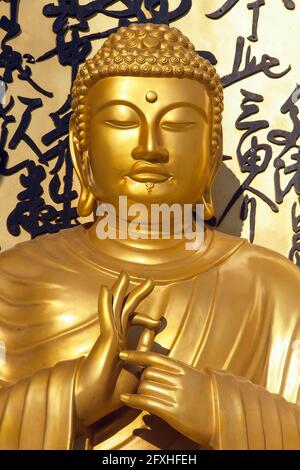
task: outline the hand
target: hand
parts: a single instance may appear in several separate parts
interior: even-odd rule
[[[127,296],[127,292],[129,284],[129,276],[122,272],[111,290],[103,285],[100,290],[98,306],[100,329],[100,334],[89,354],[80,361],[75,388],[75,400],[77,419],[77,426],[79,430],[95,422],[115,409],[122,405],[119,397],[121,391],[135,391],[138,384],[138,379],[124,369],[121,374],[122,364],[118,354],[126,345],[126,337],[131,318],[135,316],[131,323],[146,327],[141,336],[138,347],[142,349],[150,349],[152,345],[156,328],[160,326],[160,322],[149,318],[143,315],[135,315],[135,311],[141,301],[151,293],[154,287],[153,280],[146,280],[137,287]],[[119,394],[114,393],[116,388]]]
[[[203,446],[209,447],[213,431],[213,408],[210,376],[203,370],[198,370],[183,363],[162,355],[152,352],[122,351],[119,356],[125,363],[138,365],[144,367],[139,386],[136,394],[125,393],[120,396],[123,403],[130,407],[146,411],[161,418],[183,435]]]

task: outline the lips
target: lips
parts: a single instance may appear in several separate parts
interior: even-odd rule
[[[143,183],[150,182],[156,183],[163,182],[167,180],[168,180],[169,176],[162,175],[158,174],[150,173],[140,173],[138,174],[133,174],[129,175],[131,179],[137,182]]]
[[[127,176],[133,180],[137,182],[144,183],[150,182],[155,183],[159,183],[168,180],[171,176],[165,169],[162,165],[149,164],[143,162],[139,162],[134,165],[131,171]]]

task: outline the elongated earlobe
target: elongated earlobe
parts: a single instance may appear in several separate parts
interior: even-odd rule
[[[201,202],[204,206],[204,220],[210,220],[214,215],[214,207],[212,195],[212,181],[210,181],[207,188],[203,193]]]
[[[214,208],[211,196],[208,201],[206,200],[204,196],[203,197],[202,202],[204,206],[204,220],[208,220],[212,218],[214,215]]]
[[[81,192],[79,197],[77,209],[78,213],[78,215],[82,217],[86,217],[90,215],[93,212],[96,200],[94,196],[90,190],[84,186],[81,187]]]
[[[89,187],[90,185],[89,161],[88,151],[83,152],[81,165],[82,171],[82,177],[80,181],[81,187],[81,191],[78,203],[77,211],[80,216],[85,217],[89,216],[93,212],[96,200],[92,192]]]
[[[77,207],[78,215],[82,217],[86,217],[90,215],[93,211],[95,204],[96,200],[94,196],[89,187],[89,161],[88,152],[86,151],[82,153],[79,148],[77,140],[74,133],[74,118],[71,118],[70,123],[69,142],[72,161],[80,183],[81,189]]]
[[[207,188],[204,193],[202,197],[202,202],[204,206],[204,220],[210,220],[214,215],[214,208],[212,192],[213,184],[214,181],[221,164],[223,151],[222,130],[221,131],[221,135],[219,144],[217,147],[216,151],[212,154],[211,159],[213,163],[210,171],[210,175],[209,179],[207,183]]]

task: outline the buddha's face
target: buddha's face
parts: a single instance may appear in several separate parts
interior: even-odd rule
[[[123,195],[128,196],[128,202],[157,203],[199,203],[202,195],[205,191],[211,167],[211,105],[209,96],[204,86],[196,80],[171,78],[110,77],[101,80],[91,88],[87,98],[87,109],[89,124],[89,153],[91,190],[99,201],[117,204],[118,196]]]

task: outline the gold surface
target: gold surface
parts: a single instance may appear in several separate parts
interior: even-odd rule
[[[185,240],[173,236],[169,239],[99,239],[97,234],[98,221],[20,244],[0,255],[0,314],[1,338],[6,350],[6,362],[0,365],[0,448],[5,449],[225,449],[300,449],[299,379],[300,375],[299,347],[300,327],[299,302],[300,276],[298,268],[277,253],[206,227],[203,246],[193,251],[186,250]],[[148,206],[153,202],[204,203],[206,218],[211,218],[214,208],[211,190],[221,153],[214,143],[214,93],[206,81],[183,78],[115,76],[100,80],[87,91],[83,112],[85,122],[89,122],[82,137],[88,146],[82,148],[74,131],[74,115],[70,127],[71,154],[81,183],[79,210],[84,215],[89,215],[98,201],[116,203],[119,193],[128,195],[129,204],[142,201]],[[139,36],[152,35],[160,26],[151,26],[151,33],[142,25],[137,29]],[[181,40],[181,32],[174,32],[179,51],[190,46]],[[150,89],[159,96],[155,103],[148,102],[145,97]],[[147,171],[136,172],[136,162],[148,167]],[[147,181],[155,181],[153,191],[147,191]],[[161,38],[155,47],[167,46]],[[100,146],[107,158],[99,157]],[[173,178],[164,178],[165,172]]]

